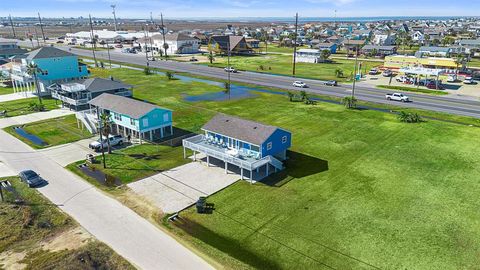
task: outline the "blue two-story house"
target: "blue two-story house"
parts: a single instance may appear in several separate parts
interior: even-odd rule
[[[196,152],[206,154],[208,164],[210,157],[215,158],[224,162],[226,172],[229,164],[235,165],[240,168],[242,180],[243,178],[243,171],[246,170],[250,172],[250,179],[252,179],[254,171],[258,173],[260,169],[265,170],[261,178],[269,175],[272,166],[275,171],[284,169],[283,162],[287,157],[287,151],[291,146],[291,142],[292,136],[290,132],[284,129],[224,114],[218,114],[202,127],[204,133],[187,139],[183,140],[183,147],[192,150],[196,156]]]
[[[83,79],[89,76],[87,66],[79,62],[77,55],[71,53],[67,51],[61,50],[54,47],[43,47],[36,50],[29,52],[26,57],[21,59],[21,61],[12,65],[11,78],[15,93],[16,92],[30,91],[36,94],[36,90],[34,86],[34,80],[33,76],[29,75],[27,71],[29,64],[36,64],[39,69],[37,74],[40,92],[41,95],[48,95],[51,93],[47,87],[55,83],[64,83],[74,80]]]
[[[91,108],[89,113],[95,116],[88,119],[96,118],[98,124],[98,117],[103,113],[109,114],[112,124],[112,131],[118,134],[140,139],[140,143],[144,140],[148,140],[152,141],[173,135],[172,118],[172,111],[152,104],[126,97],[112,94],[105,93],[89,101]]]

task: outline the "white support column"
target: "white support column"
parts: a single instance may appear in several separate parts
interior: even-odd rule
[[[170,125],[170,134],[172,137],[173,133],[173,127],[174,126]]]
[[[161,138],[165,137],[164,136],[164,127],[162,127],[160,128]]]
[[[266,167],[266,176],[269,176],[269,165],[267,162]]]
[[[120,134],[120,129],[118,124],[116,124],[117,130],[117,134]]]
[[[142,143],[142,132],[137,131],[140,143],[141,145]]]
[[[207,161],[207,167],[211,166],[210,165],[209,158],[208,154],[206,157]]]
[[[184,159],[186,159],[186,149],[187,148],[183,147],[183,151]]]
[[[150,139],[150,141],[153,141],[153,134],[151,133],[153,133],[152,129],[149,133]]]
[[[193,160],[196,161],[196,151],[193,151]]]
[[[243,168],[241,167],[240,166],[241,174],[241,180],[244,180],[243,172]]]
[[[228,162],[225,161],[225,174],[228,174]]]

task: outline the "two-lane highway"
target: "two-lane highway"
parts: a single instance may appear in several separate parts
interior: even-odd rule
[[[407,93],[413,102],[407,103],[400,103],[386,100],[385,95],[388,91],[360,84],[356,87],[355,96],[360,100],[404,107],[422,109],[480,118],[480,102],[472,99],[462,99],[443,96],[436,96],[421,94]],[[287,90],[300,90],[292,86],[292,82],[299,79],[294,77],[251,72],[239,72],[237,73],[231,73],[231,81],[236,82],[253,84],[259,86],[272,87]],[[161,61],[150,61],[149,64],[152,67],[178,72],[182,72],[224,80],[228,77],[224,69],[210,67],[203,65],[173,61]],[[304,88],[305,91],[317,94],[338,97],[343,97],[350,94],[352,90],[350,85],[341,85],[337,87],[326,86],[323,81],[307,79],[300,79],[308,84],[309,88]],[[147,66],[146,58],[144,54],[128,54],[115,51],[111,51],[110,56],[112,61]],[[81,56],[92,57],[92,52],[88,50],[63,47],[59,47]],[[109,59],[106,51],[96,51],[96,57],[104,61]]]

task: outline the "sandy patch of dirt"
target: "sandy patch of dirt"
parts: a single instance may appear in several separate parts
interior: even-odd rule
[[[92,235],[85,230],[81,227],[78,227],[71,229],[56,235],[55,236],[40,243],[40,247],[45,250],[49,250],[53,252],[67,249],[68,250],[74,250],[79,248],[83,246],[88,243],[88,240],[92,239]]]
[[[5,251],[7,252],[0,253],[0,268],[5,269],[14,270],[18,270],[23,269],[27,266],[24,264],[18,262],[25,258],[26,254],[25,250],[21,252]]]

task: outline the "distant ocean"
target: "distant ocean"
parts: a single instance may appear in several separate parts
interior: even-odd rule
[[[470,16],[441,16],[431,17],[427,16],[421,17],[422,16],[408,17],[396,16],[374,17],[336,17],[338,18],[330,17],[303,17],[299,16],[299,22],[305,23],[312,22],[364,22],[387,21],[410,20],[436,20],[440,21],[452,19],[465,18],[473,18]],[[234,17],[230,18],[220,17],[191,18],[170,18],[176,20],[199,21],[226,22],[271,22],[290,23],[295,21],[295,19],[292,15],[292,17]]]

